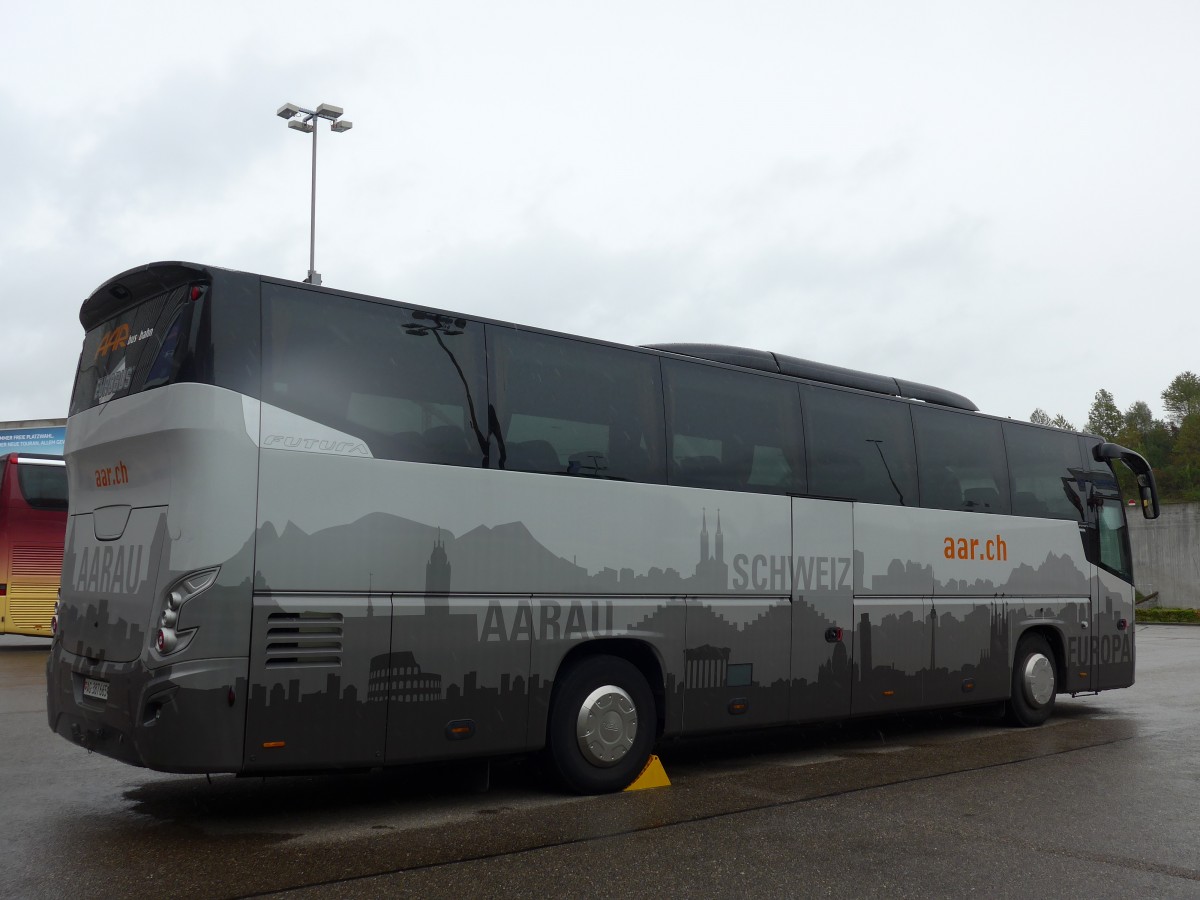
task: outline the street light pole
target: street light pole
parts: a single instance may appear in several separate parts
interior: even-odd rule
[[[315,240],[316,200],[317,142],[318,128],[312,127],[312,134],[311,196],[310,211],[310,260],[308,273],[306,281],[311,284],[317,285],[321,284],[321,279],[315,268]]]
[[[312,159],[310,221],[310,264],[305,282],[316,285],[321,285],[321,276],[315,269],[316,180],[317,162],[317,119],[329,120],[331,130],[338,133],[350,130],[353,126],[352,122],[341,119],[343,108],[323,103],[314,110],[306,109],[287,102],[276,111],[278,116],[288,121],[289,128],[312,134]],[[303,116],[302,120],[296,117]]]

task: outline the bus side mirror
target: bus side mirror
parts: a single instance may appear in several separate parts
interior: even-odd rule
[[[1105,442],[1096,445],[1093,449],[1093,455],[1097,461],[1121,460],[1135,475],[1144,519],[1154,519],[1159,516],[1160,508],[1156,485],[1153,472],[1147,460],[1136,452],[1111,442]]]
[[[1148,472],[1137,476],[1138,488],[1144,517],[1148,519],[1158,518],[1159,512],[1159,506],[1156,488],[1152,472]]]

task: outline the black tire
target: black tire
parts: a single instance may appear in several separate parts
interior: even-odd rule
[[[618,791],[628,786],[646,765],[655,740],[656,712],[653,696],[644,676],[631,662],[614,656],[601,655],[582,658],[559,676],[550,713],[547,738],[549,757],[560,780],[569,789],[580,794],[596,794]]]
[[[1038,726],[1045,722],[1053,711],[1058,684],[1056,658],[1047,640],[1041,634],[1028,634],[1020,639],[1014,659],[1010,699],[1008,705],[1008,718],[1013,725],[1024,727]]]

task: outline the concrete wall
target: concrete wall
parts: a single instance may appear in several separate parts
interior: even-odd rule
[[[1127,507],[1136,588],[1144,594],[1159,592],[1158,606],[1200,608],[1200,503],[1162,505],[1159,519],[1145,520],[1136,507]]]

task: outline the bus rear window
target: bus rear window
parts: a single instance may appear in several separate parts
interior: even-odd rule
[[[177,373],[192,306],[187,300],[189,286],[182,286],[152,298],[115,316],[88,332],[84,340],[70,410],[72,415],[97,405],[171,382]]]
[[[68,506],[67,479],[66,468],[61,464],[43,464],[27,462],[20,462],[17,466],[19,488],[24,500],[34,509],[53,510],[66,510]]]

